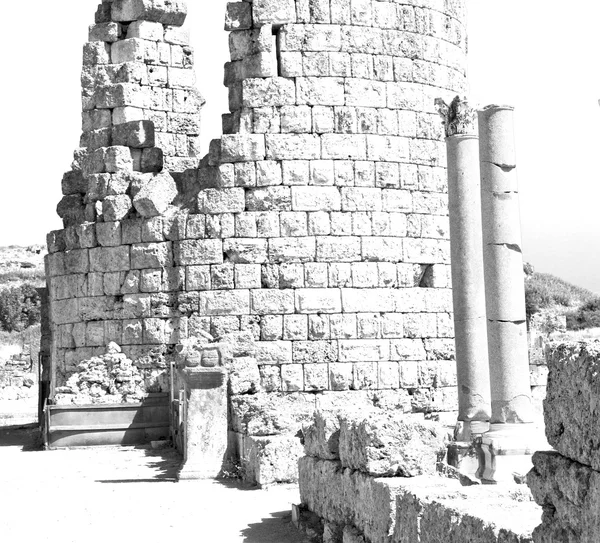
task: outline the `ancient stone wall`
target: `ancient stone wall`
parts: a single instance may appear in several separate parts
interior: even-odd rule
[[[600,500],[600,392],[600,343],[596,341],[588,344],[576,343],[559,345],[550,352],[548,358],[549,373],[546,398],[544,402],[544,414],[546,426],[546,437],[555,450],[536,452],[533,457],[534,466],[527,479],[535,499],[543,508],[542,524],[536,528],[533,538],[536,543],[591,543],[600,540],[600,518],[597,513]]]
[[[437,454],[445,454],[444,430],[434,423],[418,419],[418,415],[405,415],[376,410],[369,413],[363,410],[359,413],[346,409],[343,414],[333,416],[316,413],[314,424],[306,429],[305,455],[299,462],[301,503],[298,524],[318,540],[328,543],[427,543],[436,542],[531,543],[531,533],[539,518],[540,510],[532,500],[527,488],[522,486],[461,486],[458,480],[436,475]]]
[[[226,19],[231,57],[224,70],[231,111],[223,117],[223,137],[212,142],[208,155],[199,160],[196,156],[201,98],[193,88],[193,55],[181,26],[185,18],[185,3],[144,0],[115,0],[101,3],[84,50],[82,148],[76,151],[73,169],[63,179],[64,198],[57,208],[66,228],[48,235],[48,276],[52,317],[55,394],[76,395],[66,384],[82,360],[103,355],[109,342],[115,342],[140,371],[147,390],[163,391],[169,356],[176,345],[205,332],[221,340],[235,334],[248,335],[254,346],[246,355],[245,386],[232,388],[232,430],[238,434],[266,437],[284,433],[293,436],[324,394],[344,393],[343,402],[389,403],[399,410],[435,413],[456,411],[456,388],[451,308],[444,131],[433,104],[436,97],[448,99],[465,90],[466,40],[463,0],[382,1],[368,0],[260,0],[228,4]],[[292,411],[289,424],[249,424],[271,412],[283,419],[282,411]],[[255,441],[238,445],[250,455],[269,447]]]

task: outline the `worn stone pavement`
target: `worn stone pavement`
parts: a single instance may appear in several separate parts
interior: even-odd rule
[[[129,447],[111,447],[47,451],[35,447],[36,432],[31,426],[25,429],[13,427],[0,428],[0,541],[13,543],[38,542],[82,543],[142,541],[148,543],[175,541],[206,543],[308,543],[308,539],[297,531],[291,523],[290,513],[291,503],[299,503],[297,486],[289,485],[260,490],[232,481],[210,481],[176,482],[175,478],[180,458],[173,449],[159,450]]]

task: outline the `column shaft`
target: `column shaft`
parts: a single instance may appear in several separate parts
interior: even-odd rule
[[[483,231],[483,245],[489,361],[491,384],[492,416],[491,423],[520,423],[532,421],[525,308],[524,285],[518,194],[513,128],[513,108],[505,106],[489,106],[479,112],[480,157],[481,163],[481,200]]]

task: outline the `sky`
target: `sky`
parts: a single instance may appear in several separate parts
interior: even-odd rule
[[[469,12],[469,99],[474,105],[507,104],[515,106],[515,124],[524,258],[538,271],[551,273],[600,294],[600,99],[600,34],[596,29],[600,14],[600,3],[595,0],[575,0],[567,5],[556,0],[467,0]],[[54,209],[60,198],[61,175],[68,169],[81,132],[80,82],[81,50],[99,0],[63,0],[59,6],[46,0],[29,0],[26,24],[6,24],[0,34],[0,44],[3,54],[3,83],[0,87],[3,165],[0,171],[0,246],[44,243],[47,231],[62,228]],[[226,0],[189,0],[188,25],[195,50],[197,86],[207,101],[202,113],[203,148],[206,152],[210,140],[220,136],[220,116],[227,111],[227,94],[223,82],[223,64],[227,59],[227,33],[222,30]],[[4,21],[23,21],[23,2],[6,2],[3,7]]]

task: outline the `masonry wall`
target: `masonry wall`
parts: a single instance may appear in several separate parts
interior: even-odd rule
[[[48,272],[53,326],[55,385],[61,388],[81,360],[105,353],[107,344],[113,340],[143,373],[148,391],[162,390],[169,355],[175,345],[203,330],[217,338],[233,332],[247,331],[254,340],[258,377],[248,392],[305,396],[326,391],[393,391],[401,408],[429,413],[456,410],[445,166],[442,126],[434,110],[435,97],[449,99],[465,90],[466,44],[464,2],[443,0],[395,2],[363,0],[259,0],[229,4],[226,16],[232,61],[225,66],[225,82],[230,92],[230,112],[224,116],[222,138],[213,142],[206,158],[195,158],[201,99],[193,88],[192,53],[179,26],[185,18],[184,2],[159,3],[117,0],[101,4],[84,53],[83,85],[84,135],[72,170],[63,180],[64,199],[58,207],[66,229],[49,234]]]

